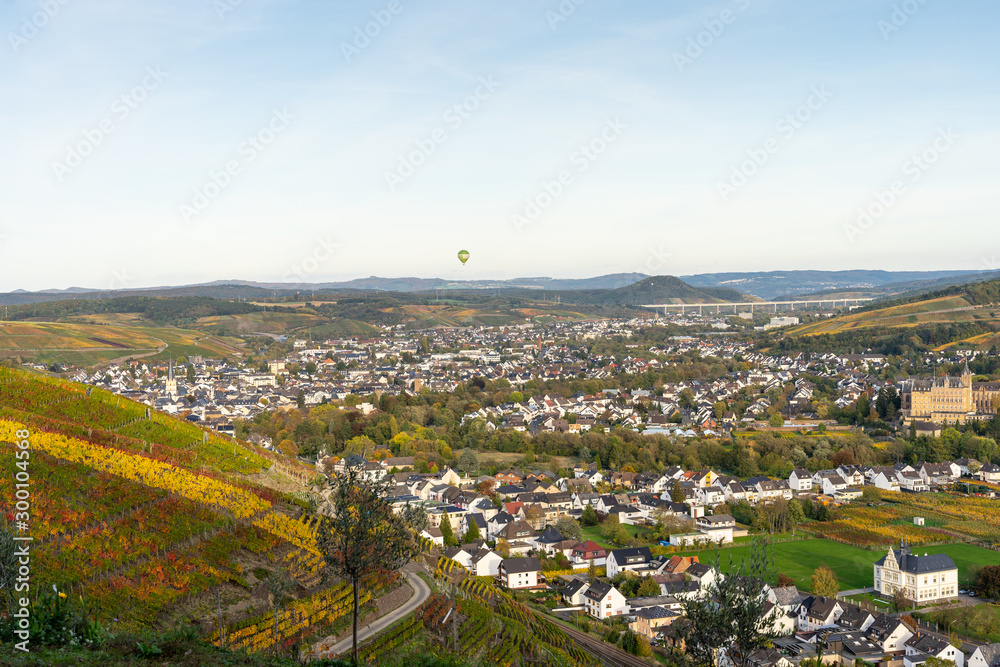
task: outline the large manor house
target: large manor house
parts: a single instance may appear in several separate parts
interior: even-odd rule
[[[972,420],[992,418],[997,412],[996,403],[1000,396],[1000,382],[973,382],[973,377],[967,362],[960,377],[944,376],[931,379],[908,379],[901,384],[902,400],[901,409],[905,418],[909,421],[928,421],[936,423],[964,423]]]
[[[874,564],[874,589],[888,600],[898,592],[902,592],[904,599],[920,604],[956,598],[958,594],[958,570],[954,562],[947,554],[919,555],[912,553],[909,546],[904,542],[897,551],[889,549],[887,555]]]

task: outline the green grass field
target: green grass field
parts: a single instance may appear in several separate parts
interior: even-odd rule
[[[842,591],[873,586],[873,563],[884,555],[882,551],[872,551],[822,539],[808,539],[799,541],[778,543],[773,546],[776,570],[792,578],[799,590],[810,590],[812,572],[823,562],[837,573]],[[925,554],[948,553],[959,568],[959,577],[962,582],[969,566],[975,564],[1000,564],[1000,553],[972,545],[962,544],[947,545],[914,549],[914,553]],[[746,555],[750,547],[739,546],[720,550],[720,566],[723,571],[728,571],[731,557],[736,564]],[[698,555],[702,563],[714,564],[714,551],[689,552],[683,555]]]
[[[610,544],[601,536],[601,526],[583,527],[582,529],[584,540],[591,540],[599,545],[608,549],[615,548],[621,548]],[[653,532],[650,528],[642,526],[625,526],[630,535],[638,535],[644,544],[655,543],[653,536]]]

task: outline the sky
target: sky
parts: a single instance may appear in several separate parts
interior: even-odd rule
[[[377,275],[480,279],[526,276],[583,277],[622,272],[664,274],[791,269],[1000,269],[998,25],[1000,5],[984,0],[692,1],[507,0],[503,2],[367,0],[357,2],[272,0],[0,0],[0,289],[131,288],[229,279],[319,282]],[[462,248],[472,255],[464,267],[455,256]]]

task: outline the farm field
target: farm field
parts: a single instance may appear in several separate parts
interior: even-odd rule
[[[983,321],[996,321],[998,308],[994,306],[972,306],[962,295],[947,296],[870,311],[842,315],[832,319],[808,323],[788,330],[790,335],[808,335],[835,334],[847,331],[872,327],[911,327],[923,324]],[[982,343],[989,342],[988,335]]]
[[[270,311],[249,313],[245,314],[202,317],[195,321],[195,327],[219,333],[224,332],[228,335],[240,336],[256,332],[275,334],[285,334],[297,330],[329,323],[329,318],[321,316],[310,310],[302,309],[288,309],[278,312]]]
[[[113,323],[112,317],[107,324],[92,324],[80,322],[7,322],[0,324],[0,357],[79,366],[88,366],[130,356],[140,356],[151,359],[196,355],[215,357],[237,356],[241,353],[238,340],[223,340],[197,331],[168,327],[159,327]]]
[[[808,539],[774,544],[773,549],[776,570],[792,578],[800,590],[810,591],[812,573],[823,562],[837,573],[841,590],[847,590],[873,586],[873,563],[884,555],[884,550],[870,550],[821,539]],[[959,569],[960,581],[964,576],[969,566],[975,564],[1000,564],[1000,552],[966,544],[952,544],[939,546],[914,548],[914,552],[931,554],[946,553],[954,560]],[[720,566],[723,571],[729,571],[731,556],[734,563],[740,562],[749,551],[750,546],[739,546],[720,550]],[[698,555],[702,563],[713,564],[715,555],[713,551],[687,552],[680,555]]]

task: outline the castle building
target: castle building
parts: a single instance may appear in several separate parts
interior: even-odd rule
[[[930,379],[908,379],[901,384],[901,408],[903,416],[907,421],[928,421],[936,423],[961,423],[990,416],[996,413],[995,403],[1000,394],[1000,382],[975,383],[967,362],[960,377],[946,376]]]
[[[921,556],[912,554],[909,546],[903,541],[898,551],[889,549],[887,555],[874,563],[874,589],[887,599],[895,595],[897,591],[901,591],[906,599],[918,604],[945,600],[958,597],[958,568],[948,554],[938,554]]]

